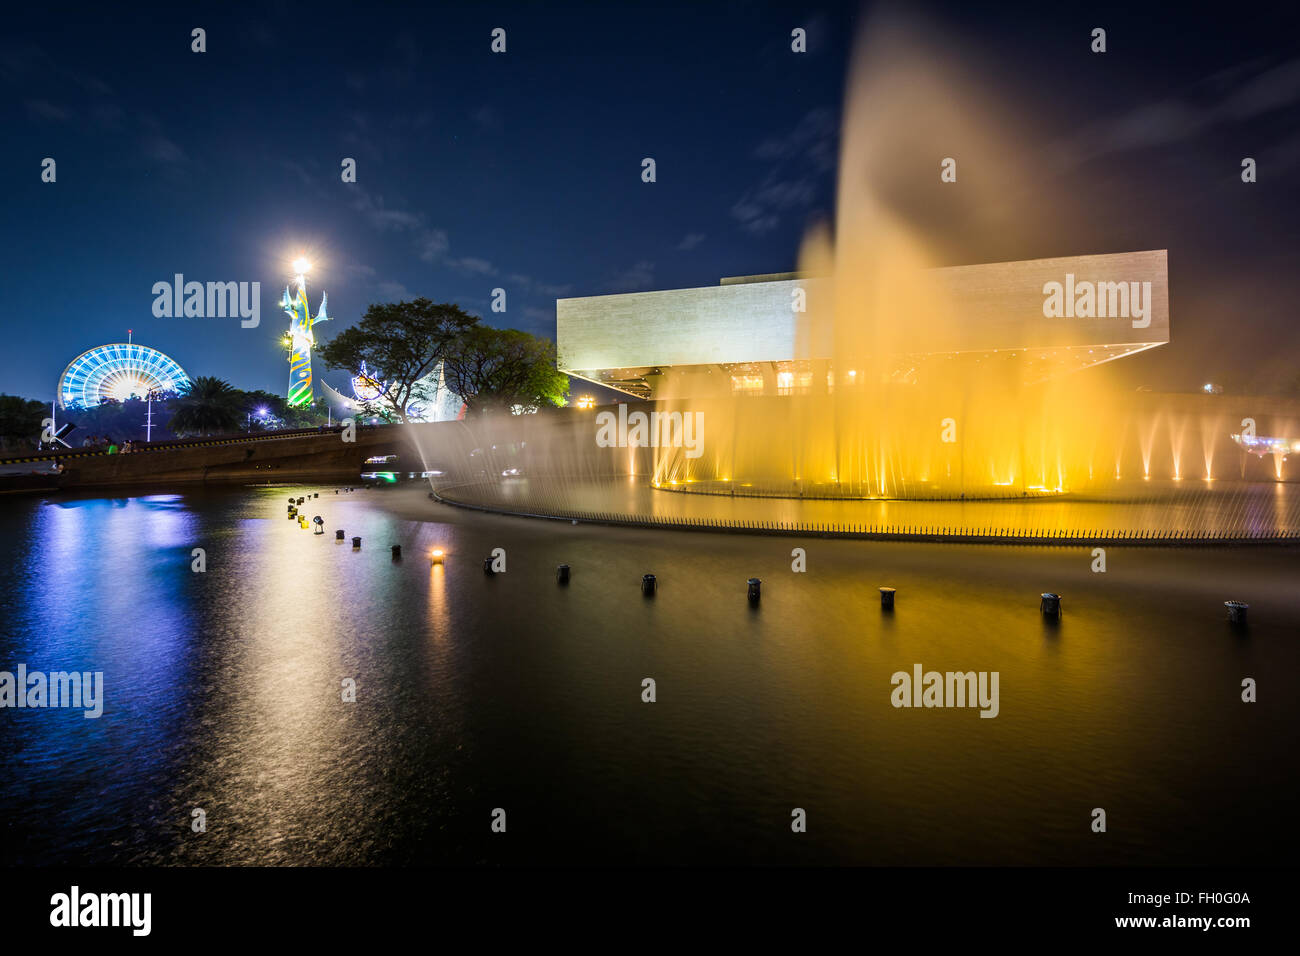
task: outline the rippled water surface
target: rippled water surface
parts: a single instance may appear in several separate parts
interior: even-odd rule
[[[0,502],[0,670],[100,670],[106,678],[105,715],[90,721],[74,710],[0,710],[0,854],[7,863],[345,864],[468,862],[1191,863],[1280,862],[1293,859],[1300,600],[1298,551],[1284,548],[1166,550],[1107,548],[1107,572],[1094,574],[1089,550],[893,543],[652,531],[491,516],[429,502],[420,488],[354,491],[309,487],[240,489],[121,498],[11,498]],[[1000,672],[1000,715],[985,720],[973,709],[894,709],[890,675],[919,663],[926,669]],[[304,509],[325,519],[321,537],[285,518],[288,495],[318,492]],[[1251,602],[1249,633],[1230,631],[1221,602],[1232,597]],[[1046,626],[1037,607],[1042,590],[1061,591],[1066,612],[1059,626]],[[485,576],[483,557],[505,548],[507,573]],[[898,588],[897,611],[883,616],[876,587]],[[658,574],[659,595],[646,600],[637,587],[644,571]],[[745,580],[763,578],[762,605],[746,606]],[[1259,680],[1259,703],[1240,702],[1242,678]],[[1108,832],[1089,831],[1092,808],[1107,809]],[[808,833],[791,833],[792,808],[807,810]],[[489,831],[493,808],[506,809],[507,834]],[[807,573],[790,571],[794,547],[807,549]],[[360,551],[333,539],[337,528],[364,539]],[[641,702],[645,677],[656,680],[657,703]],[[357,703],[341,701],[343,679],[356,680]],[[572,584],[558,588],[554,567],[571,564]],[[191,832],[193,809],[206,812],[207,832]],[[205,549],[206,572],[192,571],[193,548]],[[448,552],[441,566],[426,557],[435,546]]]

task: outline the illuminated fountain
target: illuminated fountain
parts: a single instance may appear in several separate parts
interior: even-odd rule
[[[1281,455],[1265,477],[1229,434],[1256,412],[1256,401],[1208,390],[1177,396],[1133,389],[1122,373],[1129,356],[1168,342],[1169,304],[1162,250],[1059,256],[1070,226],[1099,216],[1080,182],[1047,204],[1021,187],[1034,179],[1035,138],[1013,130],[994,97],[981,97],[979,79],[959,72],[968,56],[925,31],[877,20],[857,53],[843,121],[835,229],[812,228],[805,238],[795,275],[725,278],[720,286],[559,300],[556,343],[561,370],[644,399],[662,417],[702,416],[702,447],[638,440],[599,448],[599,406],[527,422],[465,423],[438,443],[420,441],[427,471],[435,462],[448,477],[434,490],[447,500],[525,514],[744,530],[1083,540],[1271,538],[1300,532],[1300,500],[1284,486]],[[1281,406],[1259,426],[1287,435],[1289,408]],[[956,181],[943,180],[944,157],[956,157]],[[527,444],[517,463],[499,455]]]
[[[707,452],[693,461],[675,449],[656,455],[653,478],[664,489],[821,497],[900,498],[995,498],[1045,496],[1095,486],[1110,460],[1124,416],[1100,366],[1167,341],[1167,335],[1141,334],[1121,318],[1106,324],[1103,297],[1088,303],[1088,323],[1073,319],[1075,298],[1069,291],[1061,318],[1049,318],[1044,278],[1073,286],[1075,269],[1104,268],[1103,279],[1153,277],[1158,303],[1145,302],[1147,325],[1155,304],[1167,329],[1163,252],[1031,261],[968,268],[942,268],[955,256],[979,262],[1001,247],[979,240],[946,248],[941,232],[949,213],[1004,205],[1023,143],[990,103],[978,102],[977,87],[950,64],[960,59],[917,43],[907,28],[890,21],[868,30],[848,92],[842,136],[834,239],[825,229],[812,229],[801,250],[798,275],[807,291],[806,312],[799,316],[794,361],[751,364],[732,377],[740,386],[733,395],[717,395],[716,382],[697,375],[663,397],[673,409],[703,409],[710,427]],[[960,151],[953,182],[942,181],[940,159]],[[1020,223],[1025,248],[1047,230],[1037,223]],[[1187,445],[1182,431],[1170,433],[1176,462]],[[1018,315],[1013,323],[998,313],[998,305]],[[1128,305],[1128,281],[1117,283]]]

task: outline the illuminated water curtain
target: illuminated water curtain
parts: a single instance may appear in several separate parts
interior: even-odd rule
[[[314,318],[310,313],[307,297],[305,275],[310,269],[310,263],[300,258],[294,264],[297,286],[296,292],[291,299],[289,287],[286,287],[281,305],[290,318],[290,327],[288,335],[290,369],[287,402],[291,406],[301,406],[310,404],[313,397],[313,383],[311,365],[311,351],[314,344],[313,326],[317,322],[328,320],[327,309],[327,296],[323,294],[320,310]]]
[[[191,382],[184,370],[170,357],[154,349],[128,342],[108,344],[83,352],[68,365],[60,379],[58,395],[62,406],[94,407],[106,400],[125,401],[132,398],[145,399],[152,392],[179,392]]]

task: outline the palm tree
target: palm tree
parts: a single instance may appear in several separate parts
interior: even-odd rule
[[[209,435],[215,433],[232,432],[237,429],[243,414],[239,405],[240,393],[227,382],[218,378],[209,376],[198,376],[191,380],[188,386],[182,389],[174,403],[174,409],[168,424],[175,434],[194,434]]]

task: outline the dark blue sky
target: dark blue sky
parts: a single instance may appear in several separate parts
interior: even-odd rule
[[[703,3],[688,4],[370,4],[353,8],[296,3],[34,8],[8,13],[1,47],[4,288],[0,318],[6,337],[0,391],[48,400],[65,363],[87,347],[134,336],[176,358],[190,374],[216,374],[244,387],[282,391],[288,371],[277,341],[287,325],[277,303],[290,259],[302,249],[313,254],[312,307],[326,288],[334,321],[317,329],[324,339],[376,302],[419,295],[459,304],[498,323],[553,337],[556,296],[715,284],[720,276],[790,270],[808,223],[833,214],[838,127],[858,5]],[[1051,6],[983,13],[965,4],[933,13],[1042,134],[1032,148],[1071,162],[1043,165],[1040,196],[1069,190],[1096,214],[1021,239],[1024,249],[976,233],[951,251],[954,262],[1169,247],[1173,342],[1132,371],[1167,388],[1236,375],[1257,356],[1252,376],[1276,377],[1299,363],[1294,305],[1300,84],[1295,15],[1253,7],[1212,13]],[[179,272],[198,281],[261,281],[262,324],[243,330],[236,319],[155,319],[151,286]],[[1112,48],[1103,61],[1087,53],[1087,31],[1104,19]],[[1260,160],[1260,183],[1243,188],[1236,173],[1245,154]],[[795,25],[809,30],[809,54],[791,55],[788,36]],[[649,155],[659,164],[656,184],[641,183],[640,162]],[[508,313],[488,312],[490,291],[507,289]],[[339,181],[342,158],[358,160],[358,183]],[[508,53],[490,53],[490,31],[507,29]],[[57,159],[58,183],[40,183],[40,162]],[[190,53],[190,30],[207,30],[207,53]]]

